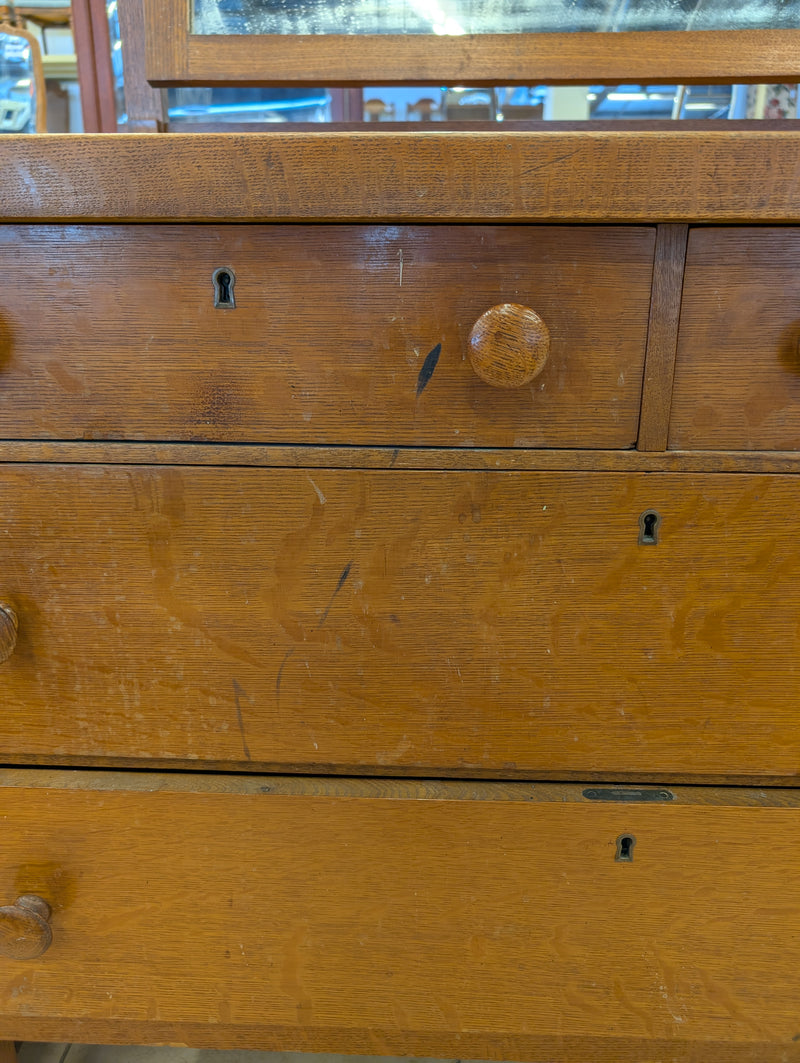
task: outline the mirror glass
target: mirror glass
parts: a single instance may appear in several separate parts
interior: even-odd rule
[[[433,34],[442,35],[584,31],[705,30],[800,27],[800,4],[795,0],[649,0],[193,0],[192,32],[196,34]]]

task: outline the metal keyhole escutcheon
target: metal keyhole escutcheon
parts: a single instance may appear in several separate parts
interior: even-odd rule
[[[220,267],[213,272],[212,277],[212,281],[214,288],[214,308],[235,308],[235,302],[234,293],[235,275],[233,270],[228,267]]]

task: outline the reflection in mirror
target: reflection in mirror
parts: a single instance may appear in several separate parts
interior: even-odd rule
[[[533,86],[455,87],[438,89],[422,86],[369,86],[364,89],[364,121],[385,123],[403,119],[439,122],[449,125],[458,122],[534,122],[550,119],[572,121],[648,122],[678,119],[795,119],[798,115],[797,85],[658,85],[624,84],[611,86],[563,87]],[[423,110],[418,105],[426,99],[430,105]]]
[[[32,35],[21,29],[0,23],[0,133],[34,133],[46,131],[45,103],[45,88],[41,58],[38,43]]]
[[[192,32],[196,34],[434,34],[441,35],[583,31],[710,30],[800,28],[800,6],[796,0],[652,0],[466,0],[332,0],[193,0]]]

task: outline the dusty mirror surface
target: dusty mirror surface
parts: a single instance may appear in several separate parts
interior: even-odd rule
[[[733,4],[726,0],[192,0],[192,32],[196,34],[431,34],[441,35],[591,31],[783,29],[800,27],[800,8],[795,0],[757,0]]]

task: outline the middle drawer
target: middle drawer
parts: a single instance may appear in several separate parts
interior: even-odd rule
[[[797,774],[799,546],[785,513],[793,510],[798,484],[790,475],[497,472],[9,465],[0,474],[0,510],[4,514],[0,598],[20,618],[17,646],[0,670],[0,746],[7,761],[29,758],[123,758],[351,771],[534,776],[707,775],[793,779]],[[14,641],[9,611],[4,620],[5,645]]]

